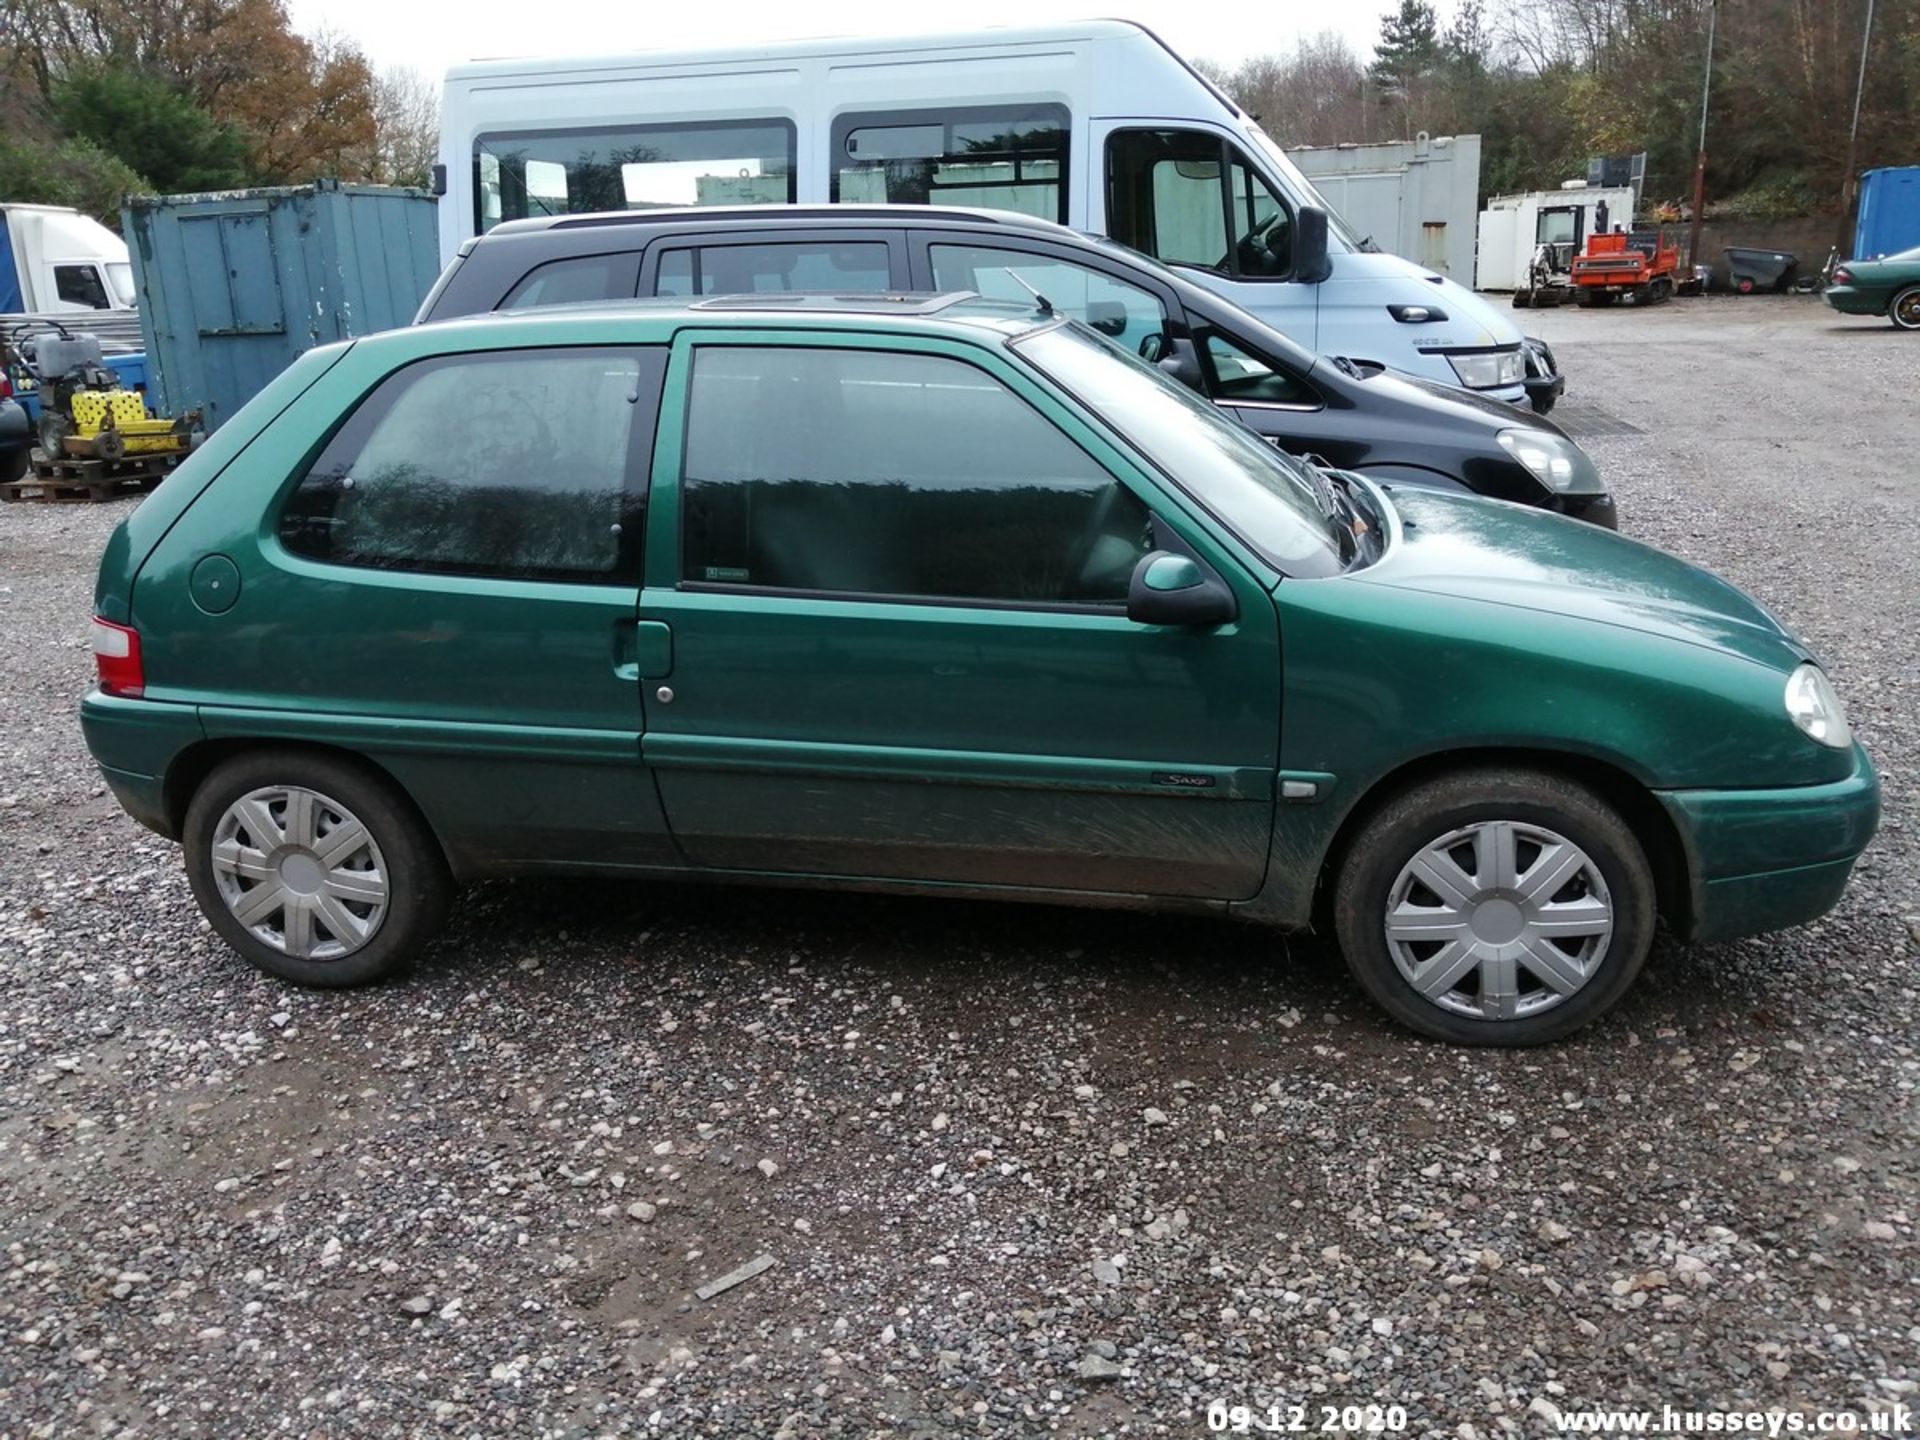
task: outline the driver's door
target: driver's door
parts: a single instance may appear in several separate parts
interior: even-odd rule
[[[1229,132],[1208,127],[1174,126],[1165,121],[1117,119],[1093,122],[1093,143],[1100,160],[1099,173],[1090,177],[1089,216],[1104,218],[1104,234],[1175,267],[1264,319],[1308,350],[1317,350],[1319,286],[1292,279],[1293,208]]]
[[[640,618],[671,630],[671,665],[644,676],[645,754],[678,844],[696,865],[729,870],[1226,899],[1249,898],[1262,884],[1272,818],[1280,694],[1276,616],[1260,584],[1089,424],[989,349],[931,338],[732,330],[680,335],[663,401]],[[1241,618],[1213,629],[1143,625],[1126,616],[1126,585],[1139,558],[1169,533],[1183,540],[1234,589]]]

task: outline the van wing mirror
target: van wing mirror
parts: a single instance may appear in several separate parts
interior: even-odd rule
[[[1205,393],[1205,380],[1198,360],[1196,348],[1191,340],[1183,337],[1171,337],[1160,353],[1157,362],[1160,369],[1174,379],[1196,392]]]
[[[1319,283],[1327,279],[1331,271],[1328,249],[1328,216],[1324,210],[1313,206],[1303,206],[1295,217],[1294,233],[1294,280],[1304,283]]]
[[[1237,602],[1230,586],[1207,566],[1189,555],[1158,549],[1140,557],[1130,579],[1126,613],[1129,619],[1140,624],[1210,627],[1228,623],[1238,618]]]

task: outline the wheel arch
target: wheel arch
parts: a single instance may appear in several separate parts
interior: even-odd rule
[[[185,748],[170,763],[163,781],[162,801],[171,839],[183,838],[187,811],[196,792],[217,767],[238,756],[265,750],[297,752],[346,764],[360,770],[382,786],[414,815],[439,849],[443,862],[451,859],[442,835],[405,786],[385,767],[364,754],[350,749],[312,742],[260,737],[224,737],[199,741]]]
[[[1332,890],[1354,841],[1374,815],[1412,787],[1447,775],[1482,767],[1529,768],[1580,784],[1614,807],[1641,845],[1654,879],[1658,913],[1677,934],[1690,933],[1693,920],[1693,896],[1688,851],[1667,810],[1638,778],[1605,760],[1564,751],[1503,747],[1443,751],[1409,760],[1372,783],[1348,809],[1322,859],[1316,883],[1314,906],[1315,930],[1328,929]]]

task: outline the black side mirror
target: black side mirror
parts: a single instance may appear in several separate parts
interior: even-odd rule
[[[1294,227],[1294,279],[1304,283],[1319,283],[1327,279],[1331,272],[1327,241],[1328,218],[1325,211],[1313,206],[1304,206],[1297,212]]]
[[[1088,304],[1085,319],[1089,327],[1110,338],[1119,336],[1125,333],[1128,317],[1124,304],[1116,301],[1093,301]]]
[[[1182,384],[1195,391],[1205,394],[1205,382],[1193,341],[1182,337],[1176,337],[1169,340],[1158,361],[1160,369]]]
[[[1212,627],[1236,620],[1239,607],[1231,589],[1221,578],[1193,557],[1158,549],[1141,557],[1131,576],[1127,605],[1127,618],[1140,624]]]

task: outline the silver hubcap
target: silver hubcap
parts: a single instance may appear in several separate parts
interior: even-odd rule
[[[1451,831],[1425,846],[1402,868],[1389,893],[1384,929],[1391,957],[1403,977],[1428,1001],[1449,1011],[1481,1019],[1506,1020],[1534,1015],[1563,1003],[1593,979],[1605,956],[1614,926],[1613,907],[1603,878],[1592,858],[1565,837],[1542,827],[1510,821],[1486,821]]]
[[[223,813],[212,835],[212,865],[219,892],[235,918],[258,940],[294,958],[333,961],[353,953],[374,938],[389,903],[386,862],[365,826],[338,802],[309,788],[288,786],[258,789],[238,799]]]

